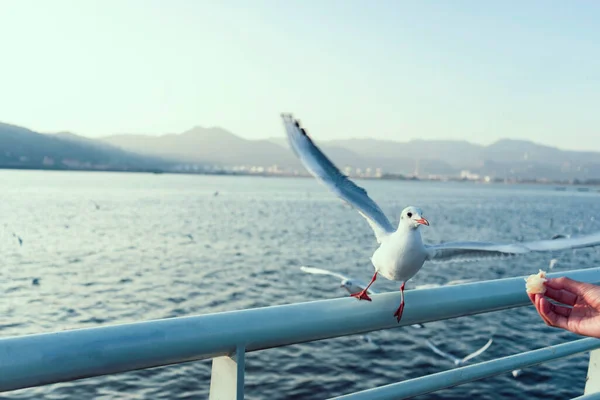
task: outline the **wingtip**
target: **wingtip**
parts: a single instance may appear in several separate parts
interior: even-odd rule
[[[288,120],[293,119],[293,117],[292,113],[285,113],[283,112],[279,115],[283,118],[281,119]]]
[[[306,135],[306,134],[305,130],[301,127],[301,123],[299,119],[292,117],[294,116],[290,113],[281,113],[281,116],[285,122],[290,122],[294,124],[297,128],[301,130],[304,135]]]
[[[290,113],[282,113],[280,114],[282,118],[286,124],[288,122],[293,123],[296,128],[302,133],[302,135],[310,139],[310,136],[306,131],[301,125],[300,120],[293,117],[294,116]]]

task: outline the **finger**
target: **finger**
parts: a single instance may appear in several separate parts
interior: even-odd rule
[[[569,292],[565,290],[558,290],[551,287],[546,287],[546,291],[545,293],[546,297],[550,298],[560,303],[573,306],[576,301],[578,296],[576,294]]]
[[[533,304],[535,307],[535,309],[538,313],[544,322],[545,324],[550,325],[550,321],[547,321],[542,312],[540,305],[540,298],[542,298],[542,295],[538,294],[531,295],[533,298]]]
[[[548,326],[552,326],[552,322],[548,319],[546,317],[542,311],[540,301],[540,300],[544,297],[540,295],[536,295],[535,300],[535,306],[538,313],[546,325],[547,324]]]
[[[568,318],[572,312],[572,308],[550,303],[551,307],[551,310],[555,312],[557,314]]]
[[[557,278],[549,279],[545,282],[546,287],[549,287],[558,290],[564,290],[572,293],[579,296],[584,294],[589,291],[594,289],[598,290],[597,286],[587,283],[576,281],[566,277]]]
[[[568,319],[563,315],[558,314],[553,310],[552,305],[548,300],[543,297],[539,299],[539,310],[541,315],[543,316],[544,320],[549,321],[549,325],[563,329],[567,329],[568,325]]]
[[[535,305],[535,294],[528,293],[528,296],[532,303]]]

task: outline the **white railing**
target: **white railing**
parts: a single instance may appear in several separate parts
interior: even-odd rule
[[[372,296],[373,302],[358,302],[351,297],[212,314],[15,337],[0,339],[0,391],[5,391],[166,365],[213,358],[213,370],[211,380],[211,399],[243,399],[245,353],[299,343],[489,312],[531,304],[525,293],[523,277],[512,278],[406,292],[407,307],[399,325],[392,314],[399,302],[399,293],[385,293]],[[423,378],[426,386],[435,390],[511,370],[518,366],[524,366],[553,359],[549,354],[554,352],[562,357],[600,347],[600,341],[586,339],[563,345],[555,346],[519,355],[461,368]],[[412,381],[371,389],[388,396],[380,398],[402,398],[424,390],[414,388],[424,384]],[[596,283],[600,282],[600,267],[548,275],[552,277],[565,275],[577,280]],[[362,399],[365,391],[349,395]]]

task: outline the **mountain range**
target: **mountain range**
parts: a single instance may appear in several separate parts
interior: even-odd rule
[[[461,141],[447,141],[413,140],[405,142],[371,139],[321,140],[313,137],[323,151],[341,168],[348,166],[364,170],[380,168],[387,173],[426,176],[430,175],[457,176],[465,169],[476,175],[504,178],[563,180],[582,179],[597,179],[600,175],[600,152],[568,151],[527,141],[504,139],[487,146]],[[138,135],[114,135],[101,138],[103,142],[131,151],[149,155],[160,156],[192,163],[210,163],[223,166],[240,165],[253,165],[266,167],[275,164],[284,169],[304,171],[301,165],[289,148],[285,136],[263,140],[247,140],[221,128],[205,128],[197,126],[183,133],[158,136]]]
[[[240,166],[268,166],[277,165],[279,169],[305,171],[288,146],[285,137],[259,140],[247,140],[224,129],[216,127],[206,128],[198,126],[179,134],[152,135],[122,134],[93,139],[66,132],[44,134],[13,125],[0,123],[0,168],[52,168],[128,170],[171,170],[182,164],[210,165],[223,167]],[[382,169],[385,173],[426,176],[432,175],[457,176],[466,169],[472,174],[502,178],[565,180],[578,179],[597,179],[600,175],[600,152],[568,151],[527,141],[504,139],[487,146],[461,141],[443,141],[413,140],[405,142],[369,139],[323,140],[313,137],[325,153],[340,167]]]
[[[62,132],[54,134],[43,134],[21,127],[0,122],[0,168],[41,169],[74,169],[97,170],[134,171],[148,171],[170,167],[173,163],[160,158],[133,153],[105,143],[66,132]]]

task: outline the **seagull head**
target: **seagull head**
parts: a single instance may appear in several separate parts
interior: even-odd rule
[[[344,288],[346,290],[351,294],[357,293],[361,291],[362,291],[363,288],[358,284],[354,282],[350,279],[345,279],[341,281],[340,287]]]
[[[423,217],[423,213],[421,209],[413,206],[409,206],[404,209],[401,214],[400,221],[400,225],[403,225],[411,229],[417,229],[419,226],[424,225],[429,226],[429,222]]]

